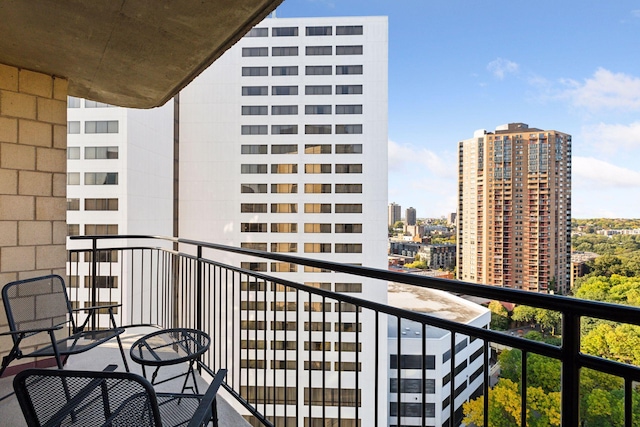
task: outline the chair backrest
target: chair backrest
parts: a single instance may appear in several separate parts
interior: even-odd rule
[[[151,384],[145,379],[135,374],[123,372],[70,371],[62,370],[28,369],[17,374],[14,380],[14,389],[25,418],[29,426],[120,426],[161,426],[160,418],[156,396]]]
[[[2,296],[10,330],[45,328],[60,325],[71,322],[72,330],[76,329],[66,291],[64,280],[58,275],[50,275],[7,283],[2,290]]]

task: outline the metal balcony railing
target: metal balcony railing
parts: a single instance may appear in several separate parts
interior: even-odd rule
[[[150,325],[197,328],[210,334],[213,344],[201,362],[204,370],[229,369],[224,388],[263,426],[307,426],[406,425],[406,417],[417,416],[422,425],[433,425],[433,417],[442,416],[439,425],[458,426],[461,420],[460,393],[472,381],[459,373],[468,362],[459,355],[464,342],[479,346],[473,357],[483,362],[475,380],[481,395],[488,396],[490,376],[496,368],[491,360],[491,346],[521,349],[522,383],[527,384],[527,354],[537,354],[561,361],[561,425],[579,426],[580,369],[587,368],[620,377],[624,382],[625,427],[635,426],[632,399],[634,383],[640,381],[640,368],[580,352],[580,320],[587,317],[640,325],[640,309],[630,307],[414,275],[177,238],[131,235],[127,236],[73,236],[68,265],[71,299],[93,305],[116,300],[124,304],[118,313],[121,325]],[[230,264],[259,266],[264,259],[297,267],[352,275],[356,280],[373,279],[383,287],[392,282],[558,311],[562,314],[562,345],[556,346],[408,310],[324,289],[322,283],[309,286]],[[431,330],[449,333],[447,376],[442,388],[442,414],[433,414],[433,392],[427,386],[434,364],[427,341]],[[407,394],[401,383],[408,380],[405,361],[407,339],[417,339],[400,333],[410,328],[419,336],[417,349],[418,368],[412,379],[419,380],[420,388]],[[521,425],[526,426],[527,392],[523,385],[521,396]],[[419,414],[409,414],[408,405],[419,404]],[[234,256],[235,262],[226,264],[216,260]],[[489,399],[484,399],[484,414],[489,414]],[[484,416],[484,426],[490,426],[488,417]],[[390,341],[389,330],[396,332]]]

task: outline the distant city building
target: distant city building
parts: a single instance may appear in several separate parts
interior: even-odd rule
[[[582,277],[589,273],[589,269],[586,263],[595,259],[601,255],[591,252],[586,252],[576,251],[571,254],[571,264],[572,268],[571,283],[571,288],[574,289],[575,280],[580,277]]]
[[[452,244],[425,244],[413,241],[399,241],[395,240],[389,242],[389,255],[398,255],[408,257],[412,257],[416,259],[424,260],[430,269],[448,269],[455,266],[456,258],[456,245]]]
[[[545,293],[553,287],[564,294],[569,290],[571,273],[571,136],[557,131],[532,128],[523,123],[512,123],[497,128],[495,132],[476,131],[474,137],[460,142],[459,149],[458,264],[458,277],[461,280]]]
[[[417,221],[416,214],[416,209],[412,207],[410,207],[406,209],[405,213],[406,225],[411,226],[417,225],[416,224],[416,219]]]
[[[457,215],[454,211],[454,213],[449,213],[447,216],[447,222],[451,225],[455,225],[456,223]]]
[[[389,204],[388,209],[388,224],[389,226],[393,226],[397,221],[401,221],[401,206],[393,202]]]
[[[402,321],[398,331],[398,322],[390,321],[388,325],[389,335],[388,341],[389,361],[389,425],[397,426],[398,406],[398,386],[405,402],[400,409],[402,425],[409,426],[439,426],[449,425],[451,399],[452,345],[450,331],[428,326],[424,332],[421,325],[411,321]],[[395,283],[390,283],[389,288],[388,304],[396,307],[423,313],[480,328],[488,328],[491,317],[489,310],[481,306],[442,291]],[[483,383],[483,341],[458,334],[455,338],[454,353],[455,368],[454,373],[454,425],[460,425],[463,416],[462,409],[463,403],[482,395]],[[423,404],[422,389],[427,394],[424,409]],[[422,413],[427,419],[423,425]],[[401,371],[401,380],[397,381]]]

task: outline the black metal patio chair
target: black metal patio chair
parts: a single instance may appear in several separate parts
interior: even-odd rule
[[[28,426],[80,426],[85,427],[110,426],[163,426],[167,427],[180,426],[193,427],[207,425],[210,421],[217,427],[217,409],[216,396],[227,371],[223,369],[219,370],[204,395],[186,394],[156,393],[150,383],[144,378],[136,374],[124,372],[28,369],[17,374],[14,380],[14,389]]]
[[[73,309],[68,298],[64,281],[59,275],[50,275],[8,283],[2,288],[2,296],[10,330],[0,335],[12,335],[13,346],[8,354],[3,357],[0,369],[0,377],[13,360],[28,357],[55,357],[58,368],[63,369],[63,358],[89,350],[113,338],[117,340],[126,371],[130,371],[128,365],[119,335],[124,332],[124,328],[117,327],[112,309],[118,305],[106,305]],[[97,314],[99,310],[108,310],[110,321],[109,329],[92,330],[88,328],[90,319]],[[25,347],[25,339],[38,334],[49,334],[50,343],[44,344],[30,342],[29,347],[37,346],[33,351],[22,351],[21,344]],[[82,324],[77,327],[74,312],[87,311],[88,315]]]

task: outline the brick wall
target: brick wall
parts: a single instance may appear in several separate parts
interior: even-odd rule
[[[13,280],[54,273],[65,277],[66,203],[66,114],[67,80],[39,73],[0,64],[0,287]],[[0,356],[10,349],[10,339],[0,336]],[[0,331],[7,330],[4,309],[0,307]]]

